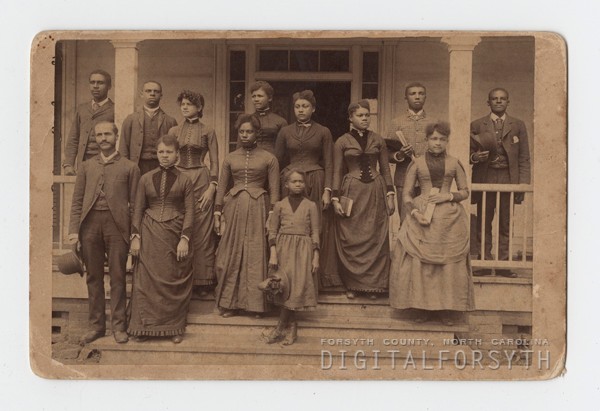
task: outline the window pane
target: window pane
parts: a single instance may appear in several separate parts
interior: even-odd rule
[[[288,50],[260,50],[259,55],[259,71],[288,71]]]
[[[245,81],[245,71],[246,57],[244,51],[230,51],[230,80],[234,81],[236,80],[241,81]]]
[[[378,84],[368,83],[364,84],[363,83],[362,94],[362,98],[365,99],[377,99],[378,97]]]
[[[296,50],[290,52],[290,70],[293,71],[314,72],[318,71],[318,51],[310,50]]]
[[[345,72],[349,71],[349,52],[342,50],[331,50],[327,51],[320,51],[320,64],[319,71],[340,71]]]
[[[237,111],[244,112],[245,94],[245,82],[230,82],[230,111]]]
[[[230,137],[229,139],[230,143],[237,143],[237,132],[235,128],[235,123],[240,113],[230,113],[230,123],[229,127],[230,131]]]
[[[379,62],[379,52],[363,52],[363,82],[378,82]]]

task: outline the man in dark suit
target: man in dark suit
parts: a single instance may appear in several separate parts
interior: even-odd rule
[[[143,84],[141,94],[143,105],[139,110],[129,115],[123,122],[121,138],[119,144],[119,152],[125,157],[130,159],[138,165],[142,174],[157,168],[159,165],[156,152],[156,142],[160,136],[166,135],[171,128],[177,125],[176,119],[166,114],[160,107],[160,101],[162,97],[162,85],[156,81],[148,81]]]
[[[102,121],[114,122],[114,104],[108,97],[108,92],[111,88],[112,82],[110,74],[103,70],[98,69],[89,74],[89,86],[92,97],[91,101],[78,106],[73,124],[68,135],[65,148],[65,157],[63,165],[65,175],[71,176],[76,174],[76,169],[80,167],[81,163],[97,155],[100,151],[96,143],[93,129],[95,124]]]
[[[494,88],[489,92],[487,103],[491,110],[491,114],[471,122],[471,137],[470,161],[473,165],[472,176],[472,183],[501,184],[530,184],[530,157],[527,131],[523,121],[505,114],[509,103],[509,92],[502,88]],[[500,205],[497,211],[499,220],[499,260],[508,260],[508,254],[510,218],[510,211],[512,207],[510,203],[510,193],[500,193]],[[485,222],[485,259],[492,259],[492,223],[496,206],[496,193],[489,191],[486,195]],[[472,196],[472,203],[477,203],[477,236],[476,241],[477,251],[481,250],[482,192],[475,192]],[[507,277],[517,277],[516,273],[506,269],[497,269],[495,274]],[[474,272],[476,276],[491,275],[491,269],[485,269]],[[520,204],[524,198],[524,193],[514,193],[515,203]]]
[[[104,271],[105,253],[108,258],[110,282],[111,325],[116,342],[123,343],[128,342],[126,314],[126,285],[125,276],[130,237],[130,220],[133,209],[136,189],[140,176],[139,168],[131,161],[121,156],[115,148],[118,131],[113,122],[100,122],[95,125],[95,139],[100,151],[96,156],[82,163],[76,178],[71,210],[69,232],[69,244],[80,246],[87,271],[86,279],[89,299],[89,330],[80,340],[80,344],[87,344],[105,335],[106,327],[104,281]]]

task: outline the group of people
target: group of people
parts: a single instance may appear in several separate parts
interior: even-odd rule
[[[162,84],[152,80],[142,85],[143,108],[124,119],[119,140],[114,118],[114,105],[108,97],[112,77],[103,70],[95,70],[88,78],[93,101],[80,105],[65,150],[64,173],[76,176],[68,241],[79,248],[87,269],[90,330],[80,339],[83,345],[105,335],[104,264],[108,260],[113,336],[118,343],[126,343],[131,335],[139,342],[151,337],[170,337],[174,343],[182,342],[192,291],[205,295],[213,290],[220,315],[226,318],[247,312],[258,317],[270,310],[269,300],[282,307],[278,325],[264,336],[266,342],[292,344],[298,335],[295,312],[315,309],[319,287],[345,286],[347,298],[354,299],[359,292],[374,300],[388,291],[391,307],[417,309],[416,322],[426,321],[437,311],[443,324],[452,325],[452,312],[474,309],[467,214],[460,203],[469,197],[466,173],[461,163],[445,151],[451,131],[447,122],[427,122],[424,111],[426,87],[416,82],[406,86],[407,114],[396,119],[385,138],[370,130],[370,104],[364,99],[348,106],[349,131],[334,141],[328,128],[311,119],[318,105],[312,90],[303,90],[292,95],[295,119],[291,125],[271,110],[274,89],[262,80],[249,87],[256,113],[240,115],[235,124],[238,137],[237,148],[224,158],[219,174],[218,143],[214,130],[200,120],[206,103],[201,93],[185,90],[176,98],[184,120],[181,124],[161,110]],[[488,149],[485,122],[479,130],[473,128],[471,161],[491,176],[499,183],[513,182],[513,159],[517,150],[517,159],[529,161],[526,130],[518,119],[508,125],[523,133],[504,144],[504,130],[495,134],[496,149]],[[493,116],[504,117],[509,92],[494,88],[488,97]],[[402,222],[399,238],[390,255],[388,220],[398,206]],[[125,269],[128,252],[135,259],[131,300],[126,308]],[[518,165],[518,182],[528,182],[529,169]],[[503,97],[504,111],[495,110],[498,93]],[[389,162],[397,164],[394,180],[390,172]],[[496,203],[487,199],[486,208]],[[502,197],[500,208],[508,206]]]

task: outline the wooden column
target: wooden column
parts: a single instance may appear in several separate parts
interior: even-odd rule
[[[138,79],[138,41],[124,40],[113,40],[111,42],[115,49],[115,73],[113,81],[113,85],[115,101],[115,122],[120,129],[125,118],[135,110],[135,98],[138,91],[138,87],[137,83]]]
[[[445,37],[440,40],[447,44],[450,56],[449,71],[449,120],[451,128],[451,136],[449,146],[449,153],[460,160],[465,167],[469,184],[471,180],[471,172],[469,165],[469,142],[471,115],[472,71],[472,56],[475,46],[481,41],[480,37],[472,35],[460,35],[458,36]]]

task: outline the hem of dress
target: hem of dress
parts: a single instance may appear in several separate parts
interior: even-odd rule
[[[413,309],[425,310],[430,311],[448,311],[469,312],[476,311],[476,308],[472,307],[468,308],[444,307],[434,307],[436,308],[413,305],[406,305],[402,306],[389,304],[391,308],[402,310]]]
[[[388,289],[380,288],[374,289],[358,288],[350,287],[346,287],[348,291],[352,291],[368,293],[386,293],[390,290]]]
[[[301,311],[305,312],[310,311],[314,311],[316,310],[316,306],[310,306],[294,307],[290,307],[283,304],[277,306],[284,308],[288,310],[295,311]]]
[[[184,335],[186,327],[174,330],[166,330],[162,331],[154,330],[128,330],[127,333],[132,336],[138,336],[161,337],[166,337],[180,335]]]
[[[217,285],[217,281],[215,280],[195,279],[193,281],[193,286],[213,286]]]

